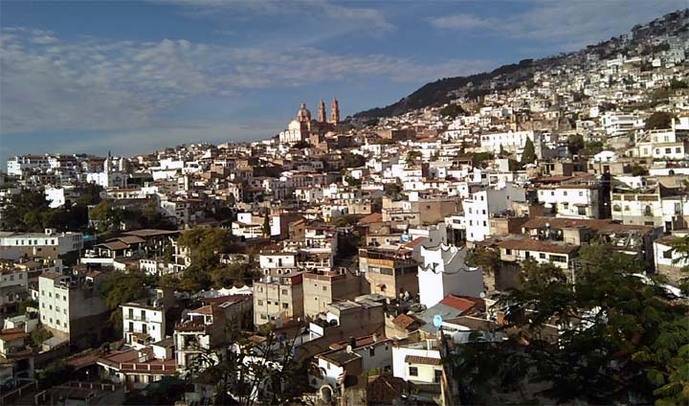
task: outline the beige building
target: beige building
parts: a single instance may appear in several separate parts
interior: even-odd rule
[[[254,324],[257,326],[273,321],[280,320],[286,320],[304,316],[304,305],[303,274],[300,272],[289,271],[286,273],[279,269],[271,274],[266,275],[253,285],[254,308]]]
[[[88,346],[98,345],[101,341],[107,318],[110,313],[98,289],[105,275],[100,272],[90,272],[82,274],[68,275],[55,272],[47,272],[39,277],[39,301],[40,321],[54,336],[69,341],[70,345],[80,348]]]
[[[305,317],[313,318],[318,314],[327,311],[328,305],[338,300],[353,299],[362,293],[362,281],[360,277],[351,273],[345,269],[334,271],[308,272],[303,274],[304,310]]]
[[[390,250],[369,248],[359,250],[359,257],[360,271],[364,274],[370,293],[377,294],[392,298],[396,298],[401,294],[407,293],[412,296],[418,294],[419,289],[418,280],[418,264],[412,257],[412,251],[402,250]]]

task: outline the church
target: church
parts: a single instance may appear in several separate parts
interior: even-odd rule
[[[279,133],[279,142],[282,144],[294,144],[305,141],[315,145],[319,143],[327,132],[335,131],[340,120],[340,113],[338,100],[334,98],[331,104],[331,113],[328,121],[325,102],[321,100],[319,106],[318,116],[316,120],[312,119],[311,113],[304,102],[301,104],[296,116],[289,124],[287,129]]]

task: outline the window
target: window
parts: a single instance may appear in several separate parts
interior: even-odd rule
[[[440,383],[441,379],[442,379],[443,371],[441,370],[435,370],[434,373],[434,382],[436,383]]]
[[[283,303],[282,305],[283,309],[289,309],[289,304],[287,303]]]
[[[542,259],[546,259],[546,254],[544,253],[539,253],[539,258]]]
[[[133,322],[129,322],[129,327],[128,331],[130,332],[134,332],[134,324]]]
[[[567,262],[567,258],[566,256],[558,255],[552,255],[551,253],[550,257],[550,261],[553,262],[565,263]]]
[[[263,305],[263,300],[258,300],[257,302],[259,306],[262,305]]]
[[[506,255],[512,255],[512,250],[510,249],[506,249]]]
[[[323,291],[327,291],[327,286],[323,286],[322,289]]]
[[[374,357],[375,355],[375,347],[371,347],[369,350],[369,355],[370,357]]]
[[[288,294],[288,290],[286,289],[282,289],[282,293],[283,295],[287,295]]]
[[[416,367],[410,366],[409,369],[409,376],[418,376],[418,368]]]
[[[672,251],[671,249],[663,252],[663,258],[667,259],[671,259],[672,257]]]

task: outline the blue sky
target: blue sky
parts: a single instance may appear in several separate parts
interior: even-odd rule
[[[644,0],[561,1],[533,0],[336,2],[324,0],[293,1],[164,0],[142,1],[0,1],[0,161],[16,153],[37,152],[145,153],[164,146],[201,141],[218,142],[251,140],[270,137],[285,127],[303,100],[314,110],[318,100],[338,97],[344,115],[394,102],[428,81],[443,77],[476,73],[525,58],[539,57],[576,49],[627,31],[635,24],[643,23],[671,11],[689,6],[689,0],[648,1]]]

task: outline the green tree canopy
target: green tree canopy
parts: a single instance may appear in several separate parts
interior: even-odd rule
[[[460,105],[456,104],[448,104],[448,105],[440,109],[439,113],[443,116],[453,119],[461,115],[466,115],[466,112]]]
[[[645,129],[649,130],[654,129],[667,129],[671,127],[671,123],[673,116],[671,113],[665,112],[655,112],[645,120]]]
[[[537,159],[533,142],[530,138],[527,138],[522,155],[521,160],[521,164],[524,165],[534,163]]]
[[[585,148],[585,142],[583,136],[579,134],[575,134],[568,137],[567,143],[567,147],[570,154],[574,155],[578,155],[581,150]]]
[[[627,403],[686,404],[689,399],[689,308],[685,302],[669,299],[661,286],[635,275],[642,271],[640,262],[631,256],[618,253],[603,245],[590,245],[580,250],[580,266],[575,277],[552,265],[539,265],[529,260],[523,268],[521,288],[505,295],[498,303],[505,311],[505,325],[499,328],[510,338],[505,341],[471,343],[461,346],[450,362],[460,385],[464,402],[477,403],[535,401],[537,397],[546,402]],[[539,333],[548,325],[561,328],[554,341]]]
[[[197,227],[183,232],[178,240],[179,245],[184,249],[188,250],[191,264],[182,274],[177,287],[182,290],[189,291],[196,291],[212,287],[219,288],[230,286],[234,284],[250,284],[252,279],[256,276],[248,264],[220,264],[221,254],[233,252],[237,247],[235,241],[227,230],[219,228],[205,228]]]

